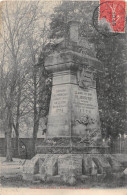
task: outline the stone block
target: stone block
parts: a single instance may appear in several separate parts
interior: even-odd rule
[[[46,175],[46,168],[44,164],[42,164],[40,168],[39,173],[42,175]]]
[[[34,175],[33,176],[33,181],[40,181],[41,177],[41,175],[40,174],[36,174]]]
[[[108,154],[107,156],[106,154],[106,157],[111,167],[112,171],[113,172],[117,172],[115,173],[120,172],[124,170],[124,168],[121,163],[116,159],[118,158],[116,158],[112,155]]]
[[[79,178],[80,181],[84,183],[87,183],[89,180],[89,176],[83,175],[82,174]]]
[[[33,179],[33,174],[28,173],[24,173],[24,171],[22,175],[23,179],[23,180],[30,181],[34,180]]]
[[[55,175],[57,176],[47,176],[47,180],[45,181],[50,182],[56,182],[57,184],[61,182],[61,178],[60,175]]]
[[[92,159],[92,164],[91,175],[96,176],[98,172],[97,167],[93,160]]]
[[[24,180],[33,180],[33,176],[34,174],[38,174],[39,172],[39,163],[40,155],[38,154],[34,156],[30,161],[26,161],[26,162],[23,167],[23,176]]]
[[[75,174],[70,171],[70,172],[67,173],[62,175],[61,178],[62,181],[67,184],[71,185],[75,185],[76,183],[76,178]]]
[[[46,181],[46,177],[43,176],[43,178],[41,174],[36,174],[32,176],[34,177],[33,178],[32,183],[36,184],[41,182],[42,181]]]
[[[116,158],[118,161],[118,162],[122,164],[125,169],[127,166],[127,154],[113,154],[112,156]]]
[[[105,156],[102,154],[95,154],[97,155],[92,155],[92,159],[96,165],[97,166],[98,174],[109,173],[111,173],[111,167]]]
[[[90,155],[86,154],[85,154],[82,161],[82,169],[83,175],[90,175],[92,170],[92,159]]]
[[[76,185],[76,177],[75,176],[71,176],[70,178],[69,176],[67,183],[69,183],[71,185]]]
[[[45,159],[42,164],[40,168],[40,171],[39,171],[41,175],[50,175],[51,176],[58,175],[58,155],[54,155],[50,154],[51,155],[46,155]]]
[[[127,168],[123,171],[124,175],[126,175],[127,177]]]
[[[61,175],[65,175],[69,173],[70,175],[73,174],[77,176],[78,175],[82,175],[82,155],[78,154],[62,154],[64,155],[60,155],[58,159],[58,174]]]
[[[105,178],[105,174],[104,173],[102,174],[97,174],[97,182],[99,182],[99,183],[103,182],[104,178]]]
[[[24,173],[35,174],[39,172],[39,163],[37,158],[36,161],[32,161],[25,163],[25,165],[23,167],[23,171]]]

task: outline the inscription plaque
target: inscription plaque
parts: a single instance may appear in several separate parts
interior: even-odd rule
[[[69,121],[71,120],[71,115],[70,102],[69,104],[70,98],[70,84],[68,85],[69,84],[64,85],[59,85],[53,86],[50,107],[48,122],[48,129],[47,136],[70,136],[70,131],[71,125]]]
[[[99,122],[99,116],[97,98],[96,89],[92,88],[86,89],[81,89],[81,88],[77,86],[73,86],[73,91],[72,108],[73,112],[72,119],[73,128],[72,129],[72,134],[75,135],[79,135],[79,136],[87,134],[86,129],[87,131],[88,127],[93,131],[98,131],[100,123]]]
[[[69,95],[68,93],[68,89],[65,87],[61,86],[57,87],[59,86],[56,87],[56,85],[53,90],[51,102],[51,113],[54,114],[60,114],[67,113],[68,109],[67,110],[68,100]]]
[[[90,114],[94,115],[98,113],[98,105],[97,101],[96,90],[94,89],[89,89],[83,90],[80,88],[76,86],[73,86],[73,107],[77,113],[78,114],[82,115],[83,114]]]

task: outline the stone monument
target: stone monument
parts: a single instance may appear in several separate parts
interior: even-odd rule
[[[50,74],[52,74],[53,79],[51,99],[48,119],[48,123],[46,135],[48,143],[48,147],[44,146],[37,146],[37,152],[42,153],[46,150],[46,153],[85,153],[94,151],[95,153],[106,149],[102,147],[101,136],[101,132],[96,89],[96,71],[101,71],[102,65],[100,61],[93,57],[87,55],[83,53],[83,48],[79,41],[78,22],[69,22],[69,37],[61,41],[56,47],[56,51],[52,54],[48,56],[45,63],[45,67]],[[49,143],[51,147],[49,147]]]
[[[83,41],[80,39],[79,32],[79,23],[70,21],[68,25],[68,37],[58,40],[55,44],[55,51],[46,58],[45,67],[52,76],[52,89],[46,136],[46,138],[38,144],[36,144],[36,150],[38,154],[31,160],[31,168],[28,169],[28,165],[24,166],[24,179],[28,179],[28,174],[30,179],[39,175],[39,179],[43,181],[52,177],[53,177],[53,181],[58,179],[70,184],[75,184],[77,178],[82,178],[84,174],[85,176],[110,173],[116,170],[121,170],[122,168],[120,163],[113,157],[109,154],[107,152],[108,147],[103,145],[101,134],[101,128],[98,107],[96,88],[96,71],[102,71],[103,67],[100,61],[99,61],[93,56],[88,54],[91,49],[87,41],[85,45],[82,45]]]

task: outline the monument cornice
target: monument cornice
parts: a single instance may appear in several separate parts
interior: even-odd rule
[[[67,51],[56,52],[48,56],[45,61],[45,67],[50,73],[52,72],[56,72],[68,70],[77,70],[79,66],[79,65],[93,67],[91,68],[95,69],[99,71],[102,71],[103,67],[101,62],[95,58],[93,57],[87,56],[89,55],[84,55],[75,51],[69,50],[65,50]]]

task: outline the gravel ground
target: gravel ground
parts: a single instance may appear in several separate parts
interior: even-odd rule
[[[13,177],[9,178],[1,177],[1,186],[4,187],[12,187],[21,188],[19,187],[26,188],[35,188],[39,189],[44,188],[76,188],[74,189],[79,188],[86,189],[86,188],[90,189],[88,188],[127,188],[127,180],[125,178],[121,178],[116,180],[112,180],[112,178],[104,178],[106,179],[102,182],[95,182],[97,181],[92,182],[88,182],[84,184],[83,182],[79,181],[77,182],[76,186],[63,185],[60,183],[54,184],[56,183],[51,182],[45,183],[44,182],[42,183],[38,182],[36,183],[25,181],[23,180],[21,176],[16,176],[18,177]]]

